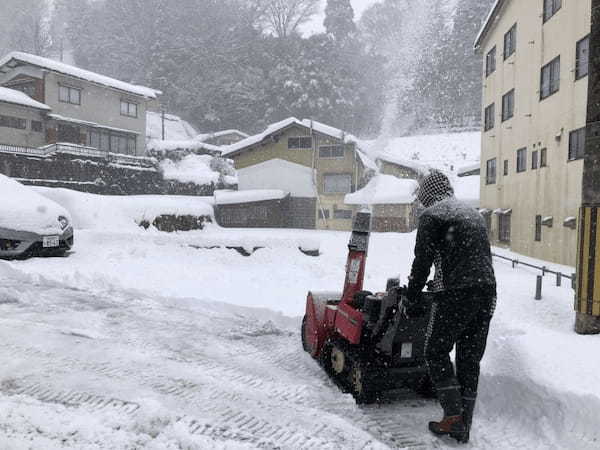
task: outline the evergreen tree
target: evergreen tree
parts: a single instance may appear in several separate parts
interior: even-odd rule
[[[325,10],[325,14],[324,25],[328,34],[334,37],[335,40],[340,41],[344,41],[355,36],[357,28],[354,19],[354,11],[350,2],[350,0],[327,0],[327,4]]]

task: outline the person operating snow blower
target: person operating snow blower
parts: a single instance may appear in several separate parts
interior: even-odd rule
[[[496,300],[496,284],[487,229],[484,220],[477,210],[456,199],[450,181],[443,173],[434,171],[423,179],[417,196],[425,209],[419,221],[414,260],[408,286],[406,306],[404,312],[408,318],[422,316],[420,301],[421,293],[427,282],[433,264],[435,268],[435,275],[430,289],[435,292],[427,332],[425,348],[425,358],[445,416],[440,422],[429,422],[429,430],[437,435],[448,435],[460,442],[468,442],[477,393],[480,365],[485,350],[490,322],[494,312]],[[449,355],[456,344],[456,372]]]

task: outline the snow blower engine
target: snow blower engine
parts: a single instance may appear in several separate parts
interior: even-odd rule
[[[424,358],[424,350],[428,313],[421,318],[409,319],[402,314],[403,304],[406,299],[406,287],[400,287],[400,279],[388,279],[386,292],[374,294],[362,289],[370,234],[371,216],[370,212],[358,212],[354,220],[346,267],[346,275],[343,293],[329,292],[309,292],[301,331],[304,350],[317,360],[342,390],[352,393],[357,403],[373,403],[385,391],[403,388],[411,388],[424,395],[431,395],[431,386]],[[428,310],[431,306],[432,294],[424,293],[422,299]]]

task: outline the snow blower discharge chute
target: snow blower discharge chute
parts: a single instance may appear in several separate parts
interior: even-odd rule
[[[399,279],[388,279],[386,292],[374,294],[363,290],[363,285],[370,234],[371,216],[370,212],[358,212],[354,220],[346,267],[346,276],[343,292],[309,292],[301,331],[303,348],[320,363],[329,375],[343,390],[352,394],[358,403],[373,403],[381,392],[402,388],[411,388],[424,395],[432,395],[431,386],[424,358],[424,350],[428,313],[421,318],[408,319],[402,314],[403,304],[406,298],[406,287],[400,287]],[[431,305],[432,293],[423,293],[423,299],[428,309]]]

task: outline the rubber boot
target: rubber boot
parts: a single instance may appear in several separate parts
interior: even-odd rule
[[[429,422],[429,430],[433,433],[440,436],[444,435],[448,435],[460,442],[468,442],[468,433],[462,415],[462,396],[460,388],[457,384],[449,383],[444,386],[437,387],[438,398],[444,411],[444,419],[439,422]]]
[[[468,442],[470,437],[470,431],[472,423],[474,410],[476,402],[476,395],[470,396],[466,396],[463,394],[462,404],[463,410],[463,421],[465,425],[466,431],[466,442]]]

